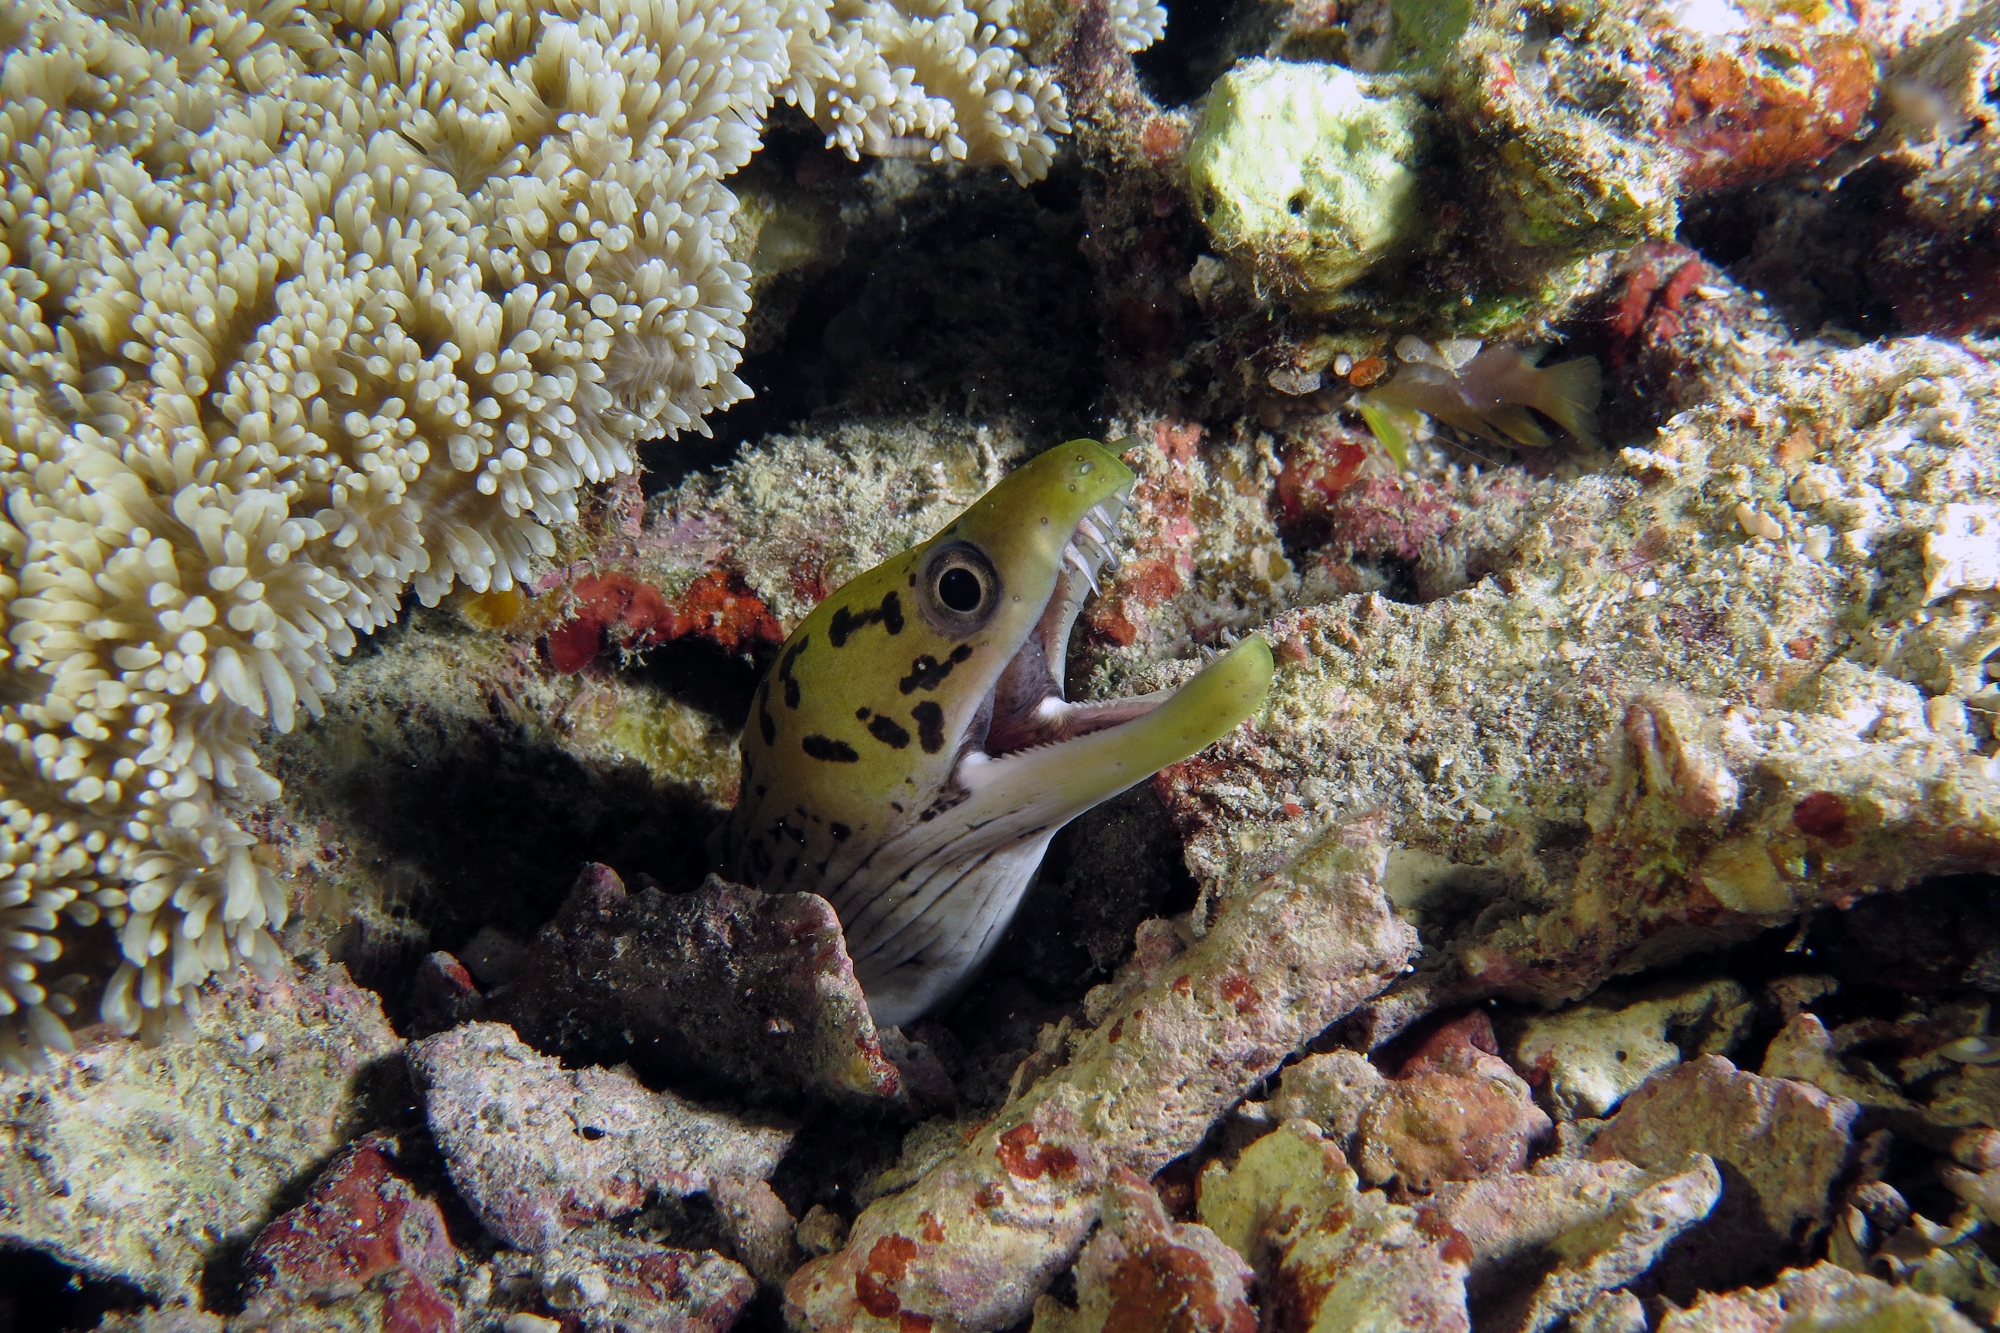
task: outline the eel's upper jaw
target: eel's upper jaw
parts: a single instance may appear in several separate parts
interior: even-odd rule
[[[1128,493],[1121,492],[1092,507],[1079,521],[1066,542],[1054,590],[1034,628],[995,683],[989,702],[990,722],[982,738],[966,752],[995,758],[1037,747],[1056,744],[1122,723],[1150,711],[1167,696],[1073,704],[1064,698],[1065,661],[1069,638],[1087,592],[1100,592],[1099,574],[1106,569],[1116,570],[1120,565],[1114,546]]]
[[[1063,662],[1070,633],[1087,591],[1095,588],[1098,571],[1116,561],[1110,545],[1125,496],[1095,507],[1078,525],[1062,553],[1064,567],[1041,617],[996,682],[981,711],[989,715],[985,726],[968,735],[954,775],[971,800],[959,814],[996,835],[1055,826],[1167,766],[1202,750],[1263,705],[1275,667],[1268,644],[1253,635],[1177,689],[1131,698],[1071,704],[1063,696]]]

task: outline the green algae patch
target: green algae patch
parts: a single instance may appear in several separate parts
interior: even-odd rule
[[[1337,293],[1379,266],[1409,251],[1427,212],[1419,171],[1426,149],[1428,112],[1421,101],[1392,80],[1371,79],[1336,66],[1253,59],[1218,80],[1196,129],[1187,162],[1195,206],[1218,249],[1246,266],[1293,303],[1311,311],[1327,309]]]

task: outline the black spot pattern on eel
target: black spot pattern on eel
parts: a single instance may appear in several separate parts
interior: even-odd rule
[[[912,717],[918,722],[920,743],[925,753],[936,754],[942,749],[944,741],[944,714],[940,704],[927,700],[916,705],[912,710]]]
[[[885,595],[880,605],[856,616],[849,608],[843,607],[836,610],[829,628],[829,641],[834,648],[841,648],[852,634],[870,624],[881,623],[889,635],[900,634],[905,622],[901,609],[899,592],[891,591]]]
[[[780,661],[777,674],[784,686],[784,697],[787,706],[796,710],[800,701],[800,688],[798,682],[792,677],[792,669],[797,658],[806,648],[810,641],[810,635],[802,638],[784,654]]]
[[[802,750],[810,757],[823,761],[849,763],[858,762],[859,754],[848,743],[816,734],[809,734],[802,739]]]
[[[950,675],[955,665],[963,663],[972,655],[971,645],[960,644],[953,651],[948,659],[941,662],[928,655],[920,655],[913,660],[911,673],[898,681],[900,692],[907,695],[918,689],[933,691]]]
[[[759,730],[764,742],[768,746],[775,743],[776,729],[774,720],[768,711],[769,683],[768,679],[759,684],[756,702],[756,708]]]
[[[877,739],[895,749],[905,748],[911,739],[909,731],[886,715],[878,715],[868,724],[867,731]]]

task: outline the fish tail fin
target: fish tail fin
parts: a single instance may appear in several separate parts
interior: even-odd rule
[[[1542,449],[1550,448],[1552,441],[1526,408],[1511,404],[1505,404],[1489,410],[1483,414],[1486,423],[1503,433],[1517,444]]]
[[[1418,424],[1417,414],[1413,411],[1357,399],[1354,404],[1360,411],[1370,431],[1399,467],[1406,468],[1409,464],[1409,447]]]
[[[1592,357],[1583,357],[1547,367],[1539,371],[1540,386],[1533,406],[1554,420],[1582,443],[1595,446],[1596,411],[1602,396],[1602,380],[1597,360]]]

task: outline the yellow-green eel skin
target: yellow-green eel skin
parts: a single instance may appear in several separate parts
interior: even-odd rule
[[[1274,668],[1269,646],[1249,637],[1178,689],[1132,699],[1070,703],[1063,696],[1064,657],[1071,628],[1101,569],[1116,564],[1117,523],[1136,478],[1115,452],[1093,440],[1075,440],[1043,453],[1016,470],[936,535],[845,584],[801,622],[756,690],[742,740],[742,793],[720,837],[726,875],[766,891],[811,891],[828,898],[839,914],[854,967],[878,1024],[906,1024],[945,1004],[963,989],[1005,931],[1054,833],[1079,814],[1216,741],[1264,704]]]

